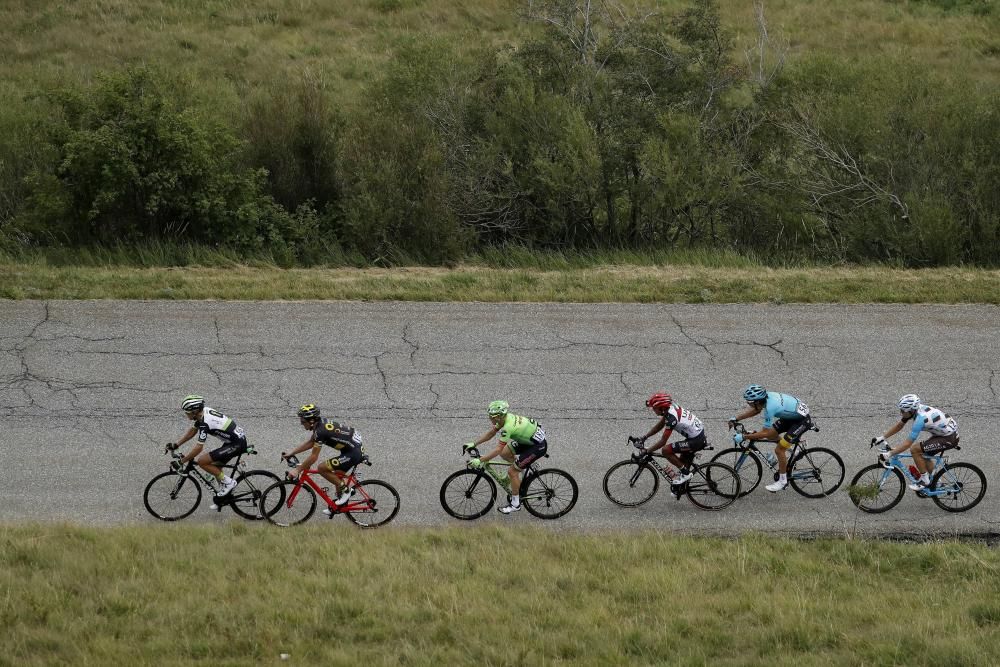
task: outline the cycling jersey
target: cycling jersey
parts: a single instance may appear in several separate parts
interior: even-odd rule
[[[665,427],[671,432],[675,431],[683,435],[686,439],[695,438],[704,432],[703,424],[699,418],[690,411],[674,403],[663,416],[665,423]]]
[[[499,440],[501,444],[507,444],[512,450],[516,450],[519,446],[538,444],[545,440],[545,434],[538,423],[528,418],[508,413],[499,431]]]
[[[809,417],[809,410],[807,405],[795,397],[781,393],[768,391],[764,409],[763,426],[767,428],[771,427],[776,420],[793,421],[799,421]]]
[[[954,419],[939,409],[926,405],[920,404],[917,409],[913,418],[914,422],[909,438],[912,442],[918,438],[921,431],[927,431],[936,436],[949,436],[958,433],[957,424]],[[902,419],[904,424],[912,418],[908,416]]]
[[[205,443],[209,435],[220,439],[227,443],[237,441],[246,441],[245,432],[232,419],[209,407],[205,407],[201,417],[194,422],[193,426],[197,431],[197,442]]]
[[[326,445],[347,455],[357,448],[360,452],[363,442],[356,429],[328,418],[322,418],[314,429],[313,438],[317,444]]]

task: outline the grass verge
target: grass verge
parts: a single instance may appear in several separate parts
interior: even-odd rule
[[[704,265],[571,267],[558,270],[464,266],[453,269],[421,268],[372,269],[286,269],[240,266],[209,268],[52,267],[36,263],[0,263],[0,299],[154,299],[287,300],[314,299],[363,300],[526,302],[720,303],[757,302],[792,303],[1000,303],[1000,271],[963,268],[909,270],[874,267],[824,268],[769,268],[742,264],[728,268]]]
[[[287,664],[637,664],[829,664],[988,665],[1000,654],[1000,553],[985,546],[948,542],[915,545],[842,540],[798,541],[753,535],[735,539],[680,537],[665,533],[554,534],[548,531],[474,527],[367,532],[327,523],[286,531],[255,525],[86,528],[54,525],[14,525],[0,529],[1,665],[200,663],[216,665],[276,662],[283,652],[291,656]]]

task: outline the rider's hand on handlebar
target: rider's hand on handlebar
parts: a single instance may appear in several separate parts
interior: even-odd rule
[[[170,443],[166,443],[164,453],[175,451],[179,446],[178,444],[173,442],[168,442]]]
[[[878,458],[878,462],[882,465],[887,468],[892,468],[890,461],[891,456],[888,450],[884,450],[879,452]]]
[[[888,444],[886,440],[883,436],[877,436],[879,437],[872,438],[870,446],[871,447],[879,446],[880,447],[886,446]]]
[[[480,458],[472,458],[468,463],[469,467],[476,469],[481,469],[484,465]]]
[[[735,433],[733,437],[734,444],[739,445],[744,442],[745,438],[744,434],[739,433]]]
[[[170,467],[174,472],[180,472],[184,466],[180,459],[176,459],[170,462]]]
[[[635,452],[631,455],[631,459],[635,462],[639,462],[645,459],[649,454],[645,450],[645,449],[640,447],[639,451]]]
[[[632,444],[637,448],[642,448],[646,440],[646,436],[629,436],[628,440]]]
[[[739,420],[734,416],[729,419],[727,423],[728,425],[728,429],[735,429],[739,421]]]

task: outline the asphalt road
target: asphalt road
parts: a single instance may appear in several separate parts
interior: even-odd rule
[[[307,401],[360,429],[375,465],[364,474],[392,482],[404,502],[396,525],[457,524],[439,506],[438,493],[444,476],[464,465],[459,446],[489,429],[484,410],[490,399],[507,398],[514,411],[540,420],[550,436],[550,465],[573,473],[582,493],[575,510],[557,522],[543,522],[523,512],[507,518],[494,513],[476,523],[510,522],[574,530],[649,528],[716,533],[752,530],[799,534],[943,534],[995,532],[1000,518],[1000,450],[995,436],[1000,387],[1000,308],[986,306],[591,305],[503,304],[0,301],[0,521],[32,519],[102,524],[154,521],[144,511],[140,496],[147,481],[167,466],[161,443],[176,439],[188,425],[178,406],[183,395],[196,392],[241,424],[261,453],[252,465],[279,471],[278,453],[305,440],[294,410]],[[951,515],[910,493],[889,513],[871,517],[856,510],[843,490],[826,499],[808,500],[790,491],[774,495],[761,488],[721,513],[704,512],[662,490],[646,507],[628,510],[611,505],[600,488],[605,470],[629,453],[625,436],[644,432],[655,420],[642,403],[651,391],[665,389],[702,418],[717,449],[727,446],[725,420],[743,405],[739,393],[749,381],[798,395],[809,404],[822,431],[809,437],[810,445],[834,447],[845,459],[848,478],[875,458],[866,443],[896,419],[895,402],[902,393],[914,392],[958,418],[964,448],[954,456],[983,467],[991,486],[983,503],[966,514]],[[231,513],[210,513],[205,504],[188,520],[213,523],[236,521]],[[353,530],[340,518],[331,529]]]

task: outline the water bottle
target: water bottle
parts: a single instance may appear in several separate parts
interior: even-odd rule
[[[770,466],[773,467],[777,464],[777,456],[772,452],[766,452],[764,456]]]
[[[920,479],[921,475],[917,468],[912,464],[908,466],[908,468],[910,473],[914,479]]]
[[[666,475],[671,482],[679,475],[673,468],[669,466],[664,467]]]

